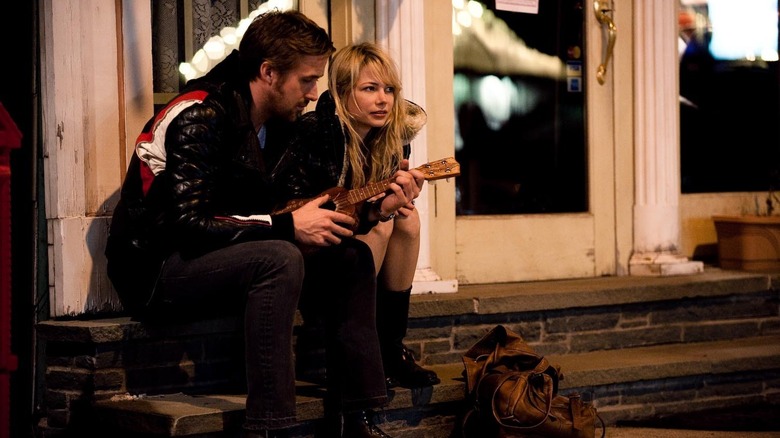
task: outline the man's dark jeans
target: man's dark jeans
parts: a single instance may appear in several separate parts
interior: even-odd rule
[[[371,249],[363,242],[356,239],[344,239],[340,245],[322,248],[312,253],[306,252],[306,275],[300,307],[304,319],[314,318],[325,323],[327,393],[326,414],[360,411],[381,406],[387,402],[387,393],[376,325],[376,276]]]
[[[326,322],[328,393],[329,403],[344,411],[373,408],[386,403],[386,392],[375,322],[375,273],[370,248],[356,239],[345,239],[341,245],[323,248],[304,257],[298,247],[287,241],[259,241],[242,243],[208,253],[198,258],[183,260],[179,254],[174,254],[166,260],[153,300],[153,306],[206,316],[210,313],[236,313],[244,311],[247,386],[246,419],[245,428],[252,430],[276,429],[290,427],[296,423],[294,354],[292,349],[294,317],[298,304],[315,303],[314,310]]]

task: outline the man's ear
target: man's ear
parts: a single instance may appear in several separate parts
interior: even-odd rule
[[[267,62],[263,62],[260,67],[260,79],[265,82],[269,84],[273,83],[273,78],[278,74],[271,64]]]

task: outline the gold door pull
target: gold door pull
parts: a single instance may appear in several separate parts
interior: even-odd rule
[[[608,36],[608,41],[607,46],[602,63],[598,66],[597,73],[597,80],[602,86],[605,82],[606,73],[609,61],[612,56],[617,34],[617,29],[612,19],[608,14],[612,10],[608,8],[609,1],[604,1],[594,0],[594,9],[596,17],[606,31]]]

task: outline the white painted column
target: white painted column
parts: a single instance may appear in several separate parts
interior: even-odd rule
[[[425,108],[425,87],[424,2],[417,0],[376,0],[376,41],[389,52],[399,66],[404,97]],[[430,258],[430,221],[425,219],[429,216],[429,190],[426,182],[416,204],[421,220],[421,242],[417,268],[413,285],[412,293],[426,293],[457,292],[457,280],[444,281],[432,268]],[[428,162],[428,149],[424,127],[412,143],[411,166],[417,166]]]
[[[658,0],[654,1],[636,1],[634,7],[634,22],[635,170],[634,249],[629,266],[630,275],[675,275],[703,272],[703,263],[690,261],[679,254],[680,242],[680,217],[679,98],[677,42],[677,0]]]

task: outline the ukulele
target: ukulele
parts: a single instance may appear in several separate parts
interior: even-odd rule
[[[361,188],[348,190],[342,187],[333,187],[312,198],[296,199],[287,202],[285,206],[272,212],[272,214],[279,214],[294,211],[309,202],[324,195],[330,195],[330,199],[323,207],[350,215],[357,220],[357,208],[362,202],[386,191],[395,178],[390,178],[369,184]],[[429,181],[454,177],[460,175],[460,165],[453,157],[449,157],[429,162],[416,168],[423,173],[425,180]]]

